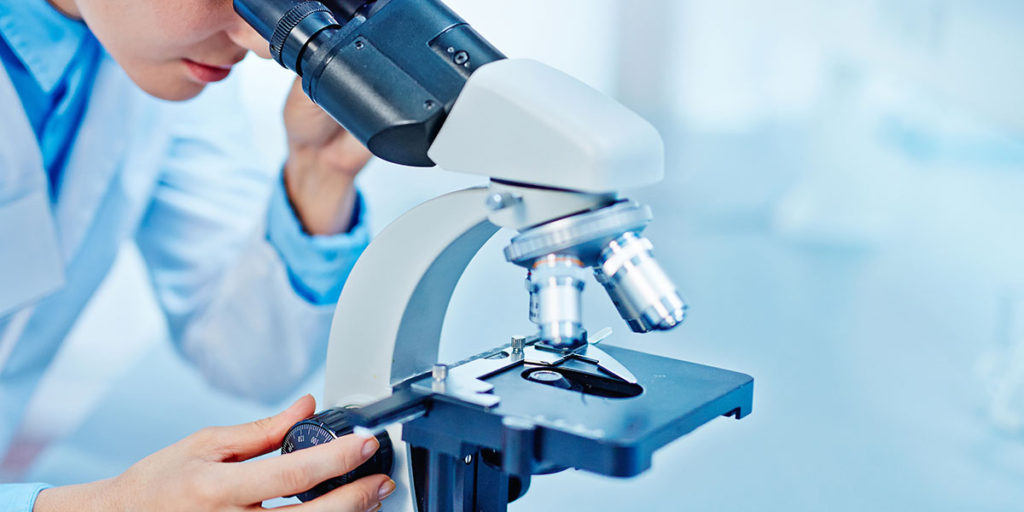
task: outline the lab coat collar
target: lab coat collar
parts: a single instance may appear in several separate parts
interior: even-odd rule
[[[4,112],[4,126],[3,135],[0,139],[0,205],[38,189],[44,189],[48,186],[43,168],[43,158],[31,124],[24,110],[20,108],[17,92],[4,67],[0,65],[0,111]]]
[[[109,56],[105,54],[102,58],[90,99],[76,140],[70,154],[63,178],[62,189],[56,205],[56,217],[66,261],[70,260],[82,242],[118,168],[122,166],[130,137],[129,129],[135,116],[136,102],[129,100],[136,95],[137,90],[132,82]]]
[[[95,83],[76,139],[73,145],[63,177],[64,184],[53,211],[63,262],[70,262],[84,240],[117,171],[123,164],[131,135],[130,128],[136,120],[137,102],[136,97],[142,94],[114,61],[105,53],[100,62]],[[28,120],[20,109],[16,93],[6,73],[0,67],[0,110],[11,114],[0,142],[0,205],[33,194],[48,194],[48,185],[38,145]]]
[[[6,112],[3,135],[0,139],[0,284],[0,318],[58,289],[64,282],[64,261],[49,199],[48,184],[43,167],[43,161],[34,133],[27,117],[21,109],[16,91],[4,68],[0,65],[0,112]],[[0,332],[0,369],[21,329],[8,323],[4,332]]]
[[[0,32],[14,53],[41,87],[47,94],[51,93],[66,73],[83,40],[89,32],[84,22],[66,17],[45,0],[17,0],[9,2],[0,2]]]

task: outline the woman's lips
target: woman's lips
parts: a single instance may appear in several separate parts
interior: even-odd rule
[[[231,66],[216,66],[199,63],[188,59],[182,59],[192,75],[199,81],[208,83],[217,82],[225,79],[231,72]]]

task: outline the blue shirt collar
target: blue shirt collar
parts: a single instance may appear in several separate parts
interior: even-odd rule
[[[0,33],[10,48],[44,91],[49,94],[63,78],[88,31],[84,22],[66,17],[45,0],[0,0]]]

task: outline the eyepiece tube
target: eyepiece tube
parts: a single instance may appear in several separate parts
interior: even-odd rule
[[[235,10],[268,41],[271,55],[278,63],[300,75],[305,93],[378,157],[398,164],[429,167],[435,165],[427,153],[470,75],[478,68],[505,57],[440,0],[233,0]]]
[[[264,39],[268,40],[271,56],[284,67],[302,75],[300,58],[307,45],[324,29],[340,27],[329,8],[317,1],[311,0],[234,0],[235,9],[243,19],[257,30]]]
[[[270,40],[277,25],[287,12],[296,5],[303,2],[299,0],[234,0],[233,4],[236,12],[266,40]]]

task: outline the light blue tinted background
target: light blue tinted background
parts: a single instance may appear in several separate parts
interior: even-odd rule
[[[664,184],[628,193],[652,206],[656,219],[648,231],[658,257],[691,302],[690,321],[671,333],[631,336],[596,283],[590,283],[585,306],[590,329],[611,325],[617,332],[609,342],[748,373],[756,378],[754,413],[742,421],[719,419],[660,451],[650,472],[631,480],[612,480],[573,471],[536,479],[528,496],[512,510],[1024,510],[1024,120],[1023,7],[1014,1],[875,1],[840,7],[807,0],[755,1],[600,0],[460,2],[450,3],[510,56],[537,58],[566,70],[641,112],[662,129],[669,157]],[[172,353],[155,311],[139,315],[137,303],[146,290],[131,246],[35,398],[20,449],[31,462],[20,478],[63,484],[104,477],[205,425],[243,422],[279,409],[241,402],[211,390]],[[444,355],[449,361],[529,328],[520,271],[501,261],[499,238],[473,262],[457,292],[446,326]],[[480,180],[436,171],[410,170],[375,162],[361,177],[376,230],[419,201]],[[250,61],[239,75],[257,121],[267,127],[264,140],[255,141],[273,166],[280,160],[281,130],[276,113],[289,78],[270,64]],[[317,375],[300,391],[321,394],[322,376]]]

